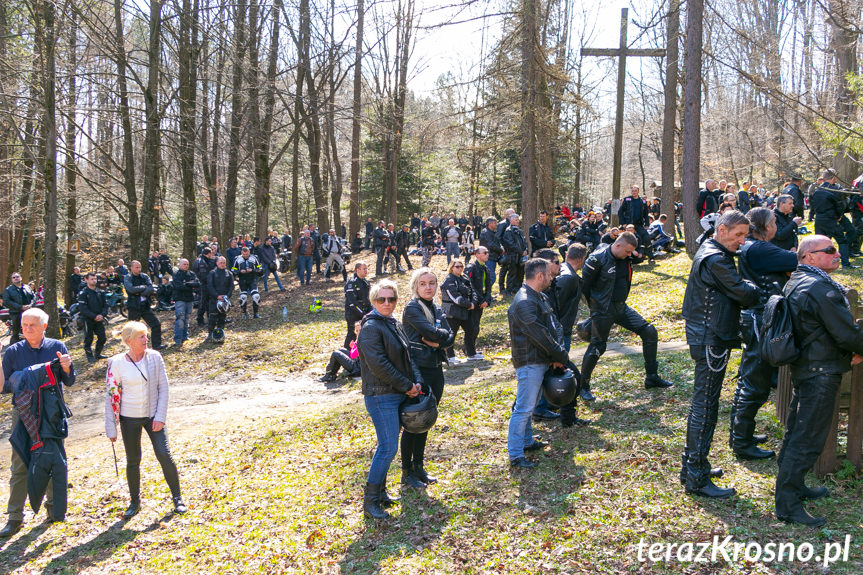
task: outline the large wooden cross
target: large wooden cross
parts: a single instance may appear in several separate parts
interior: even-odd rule
[[[621,12],[619,48],[611,49],[581,48],[581,56],[618,57],[617,99],[614,138],[613,178],[612,198],[619,200],[620,196],[624,104],[624,92],[626,73],[625,69],[627,57],[662,57],[666,54],[664,49],[630,49],[627,44],[628,8],[622,8]],[[616,222],[616,213],[612,213],[612,217]]]

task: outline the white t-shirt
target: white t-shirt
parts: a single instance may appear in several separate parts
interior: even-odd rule
[[[120,411],[120,416],[136,418],[150,417],[149,406],[149,393],[147,380],[150,376],[147,370],[146,359],[133,363],[125,352],[114,356],[111,361],[111,368],[115,379],[122,387]]]

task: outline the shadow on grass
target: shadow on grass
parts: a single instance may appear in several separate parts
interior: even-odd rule
[[[46,522],[42,522],[31,529],[4,548],[0,548],[0,565],[4,565],[10,571],[19,567],[27,563],[34,558],[39,556],[50,543],[50,541],[45,541],[31,550],[27,553],[23,553],[38,537],[48,530],[51,525]],[[26,525],[21,529],[26,529]]]
[[[166,518],[162,518],[152,524],[142,531],[137,531],[123,528],[126,523],[123,519],[117,520],[104,531],[92,539],[71,548],[63,554],[53,558],[41,572],[46,575],[61,572],[77,572],[94,565],[112,556],[119,547],[135,539],[139,534],[148,532],[158,528],[159,522]]]
[[[425,549],[434,549],[436,543],[449,521],[451,512],[441,501],[432,497],[424,490],[403,489],[401,495],[401,503],[389,509],[392,517],[385,520],[365,519],[365,528],[349,546],[339,564],[342,573],[376,573],[381,571],[381,566],[391,557],[398,557],[415,553],[421,553]]]

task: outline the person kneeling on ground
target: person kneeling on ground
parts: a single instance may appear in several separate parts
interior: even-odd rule
[[[360,376],[359,357],[356,340],[349,342],[349,349],[340,348],[332,352],[324,375],[318,379],[319,382],[326,383],[331,383],[336,380],[339,367],[343,368],[350,378]],[[354,325],[354,331],[357,336],[361,329],[361,322],[357,321]]]

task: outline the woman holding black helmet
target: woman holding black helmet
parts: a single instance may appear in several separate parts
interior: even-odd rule
[[[441,399],[444,387],[442,364],[446,359],[445,349],[452,345],[455,337],[440,306],[436,305],[433,300],[436,294],[438,285],[436,276],[430,268],[424,267],[414,271],[410,281],[412,298],[405,307],[402,317],[404,329],[410,341],[410,352],[413,362],[418,366],[423,382],[424,393],[430,391],[438,404]],[[436,482],[435,478],[428,475],[423,467],[424,453],[428,432],[415,434],[404,430],[401,442],[402,470],[402,483],[414,488],[422,488],[429,484]]]
[[[366,408],[372,418],[378,442],[372,461],[364,494],[363,510],[366,515],[376,519],[389,517],[381,505],[390,505],[398,500],[387,495],[385,484],[388,469],[398,449],[400,427],[399,407],[405,397],[416,397],[421,391],[422,378],[416,364],[411,361],[408,337],[393,314],[398,298],[397,286],[390,280],[381,280],[371,287],[370,300],[374,308],[362,319],[362,327],[357,340],[362,378],[362,391]]]

